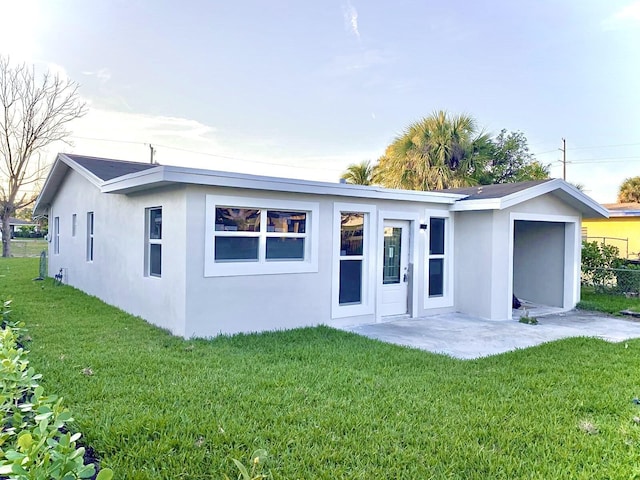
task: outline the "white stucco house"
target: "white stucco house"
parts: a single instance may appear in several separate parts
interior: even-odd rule
[[[417,317],[455,310],[490,320],[512,319],[512,294],[535,303],[571,310],[579,299],[581,218],[607,217],[607,210],[578,190],[560,179],[435,192],[418,192],[260,176],[58,154],[33,211],[48,216],[50,228],[49,275],[61,270],[67,283],[180,336],[208,336],[319,325],[341,325],[377,322],[400,316]]]

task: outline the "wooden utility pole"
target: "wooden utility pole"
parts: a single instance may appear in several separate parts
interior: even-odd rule
[[[566,139],[562,137],[563,147],[560,149],[563,153],[563,157],[562,161],[563,167],[563,180],[567,181],[566,180]]]

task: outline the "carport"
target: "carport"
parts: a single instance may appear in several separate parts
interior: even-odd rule
[[[533,304],[567,310],[574,308],[580,297],[580,281],[581,219],[607,217],[608,211],[573,186],[559,179],[547,180],[446,190],[451,193],[466,194],[466,198],[457,202],[452,208],[455,212],[455,251],[454,284],[455,306],[457,311],[491,320],[509,320],[513,318],[512,295]]]

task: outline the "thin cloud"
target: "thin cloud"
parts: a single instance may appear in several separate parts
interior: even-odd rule
[[[360,35],[358,21],[358,13],[355,7],[349,2],[347,4],[343,9],[345,24],[348,30],[360,41]]]
[[[640,26],[640,0],[635,0],[637,1],[628,4],[618,10],[606,19],[603,22],[603,27],[607,30],[612,30]]]
[[[100,83],[104,83],[108,82],[111,78],[111,73],[109,69],[105,68],[102,68],[96,71],[83,71],[82,73],[83,75],[96,77],[100,82]]]

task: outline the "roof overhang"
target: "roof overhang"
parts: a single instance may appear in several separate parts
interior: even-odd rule
[[[561,179],[554,179],[547,182],[541,183],[528,188],[503,197],[482,199],[464,200],[458,202],[452,207],[452,211],[503,210],[521,203],[549,193],[554,195],[562,201],[580,212],[584,218],[608,218],[610,214],[608,210],[572,185]]]
[[[34,205],[33,215],[46,215],[52,201],[69,170],[73,169],[97,187],[100,188],[102,181],[86,169],[63,153],[59,153],[56,158],[45,181],[44,185]]]
[[[102,193],[121,194],[130,194],[178,184],[187,184],[283,192],[359,198],[396,200],[426,203],[434,203],[452,205],[466,195],[440,192],[431,192],[391,189],[373,186],[366,186],[254,175],[163,165],[158,166],[105,181],[97,177],[67,155],[60,153],[56,158],[34,207],[34,215],[46,215],[59,188],[71,168],[99,189]]]
[[[453,204],[458,200],[464,198],[464,195],[450,193],[387,189],[381,187],[356,185],[262,176],[170,166],[158,166],[158,167],[127,175],[104,182],[101,187],[101,192],[127,194],[174,184],[189,184],[295,193],[376,199],[398,200],[429,203]]]

